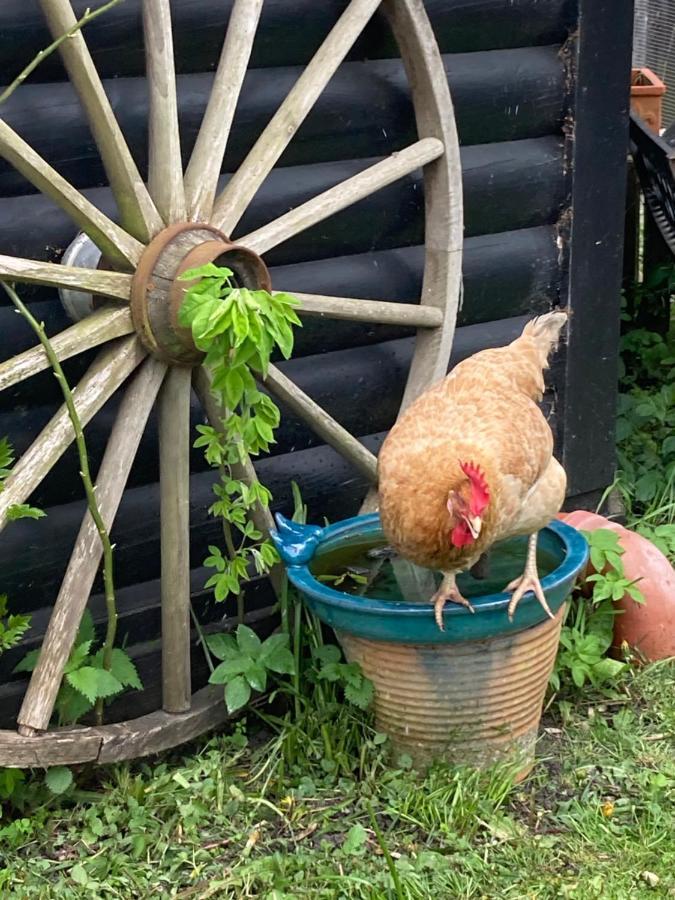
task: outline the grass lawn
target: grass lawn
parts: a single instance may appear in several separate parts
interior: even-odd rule
[[[394,770],[384,766],[386,746],[357,711],[333,709],[331,728],[351,727],[352,748],[328,761],[317,730],[305,735],[289,724],[278,733],[260,729],[256,715],[249,715],[247,740],[241,727],[164,758],[78,775],[78,789],[65,800],[55,799],[0,829],[0,896],[21,898],[82,897],[299,898],[612,898],[675,897],[675,664],[661,663],[623,677],[610,698],[586,692],[550,706],[544,719],[536,769],[523,784],[512,786],[507,772],[476,773],[438,766],[424,778],[407,769],[404,761]]]

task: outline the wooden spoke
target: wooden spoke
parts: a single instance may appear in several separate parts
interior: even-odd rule
[[[185,189],[190,219],[194,221],[208,220],[212,211],[219,176],[236,107],[248,64],[262,7],[264,0],[235,0],[211,94],[185,177]]]
[[[377,462],[376,457],[314,401],[281,372],[277,367],[272,365],[264,382],[265,386],[283,403],[305,420],[312,430],[348,460],[374,484],[377,479]]]
[[[171,13],[169,0],[143,0],[143,17],[149,97],[149,190],[159,212],[167,224],[185,220],[186,216],[175,75]]]
[[[65,405],[63,405],[20,459],[5,482],[4,490],[0,494],[0,530],[7,524],[9,508],[26,501],[59,459],[74,439],[74,431]],[[146,355],[137,336],[131,336],[114,343],[100,354],[72,393],[82,424],[86,425]]]
[[[0,119],[0,154],[46,196],[51,197],[96,244],[110,263],[128,269],[134,269],[144,249],[142,244],[114,223],[83,196],[6,124],[4,120]]]
[[[82,33],[78,31],[61,45],[59,49],[69,76],[87,116],[92,133],[99,149],[105,170],[119,209],[122,225],[131,234],[145,243],[162,228],[162,223],[135,165],[93,62]],[[78,23],[69,0],[40,0],[41,6],[54,39],[71,30]]]
[[[49,724],[67,660],[71,652],[102,556],[102,543],[91,515],[88,511],[83,520],[43,641],[38,663],[32,675],[18,718],[22,733],[45,730]],[[96,495],[101,515],[108,532],[112,526],[148,418],[167,368],[164,364],[150,357],[144,363],[128,388],[122,401],[105,452],[96,483]]]
[[[217,200],[210,221],[225,232],[231,234],[254,195],[273,167],[380,3],[380,0],[352,0],[260,136],[253,148]]]
[[[130,296],[132,277],[126,274],[76,267],[0,255],[0,281],[38,284],[81,291],[128,301]]]
[[[369,167],[360,173],[329,189],[268,224],[238,240],[243,245],[261,254],[339,211],[353,204],[443,155],[444,147],[442,142],[434,138],[426,138]]]
[[[134,330],[130,310],[125,307],[117,308],[102,308],[51,339],[52,348],[61,362],[80,353],[119,337],[129,334]],[[0,364],[0,391],[20,382],[50,367],[49,362],[42,346],[39,345]]]
[[[434,328],[440,326],[444,320],[441,309],[421,305],[308,294],[293,292],[293,296],[300,300],[302,304],[298,311],[301,316],[320,317],[351,321],[361,321],[370,323],[396,325],[411,327]]]
[[[190,413],[191,369],[173,366],[168,372],[160,393],[159,410],[161,542],[162,673],[163,707],[166,712],[181,713],[190,708],[191,688],[190,655],[190,570],[189,547]]]

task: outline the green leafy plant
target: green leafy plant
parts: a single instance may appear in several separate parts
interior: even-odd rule
[[[110,666],[106,666],[104,646],[98,648],[92,615],[87,611],[83,617],[75,642],[64,671],[64,679],[60,687],[55,704],[55,710],[59,725],[69,725],[77,722],[101,702],[109,702],[128,688],[141,690],[143,686],[135,666],[125,651],[120,648],[112,648]],[[37,664],[41,650],[37,649],[27,654],[15,668],[14,672],[32,672]]]
[[[675,265],[655,266],[645,273],[642,280],[630,286],[623,299],[620,388],[617,423],[617,477],[613,486],[619,493],[626,511],[626,524],[654,542],[675,563],[675,411],[675,323],[673,315],[673,299],[675,295]]]
[[[595,572],[587,577],[577,588],[561,634],[561,647],[549,684],[558,692],[564,687],[582,688],[587,682],[597,687],[610,683],[624,670],[626,663],[605,656],[612,645],[614,616],[619,614],[612,604],[627,594],[640,604],[645,600],[636,583],[626,578],[621,557],[624,553],[616,533],[608,529],[599,529],[584,534],[589,544],[591,562]]]
[[[311,653],[314,664],[314,671],[310,676],[319,681],[326,681],[342,688],[346,700],[363,710],[367,709],[373,700],[373,683],[365,677],[358,663],[349,663],[342,661],[342,653],[336,645],[324,644],[312,648]]]
[[[31,616],[27,615],[8,614],[8,603],[7,596],[3,594],[0,597],[0,653],[9,649],[17,645],[30,626]]]
[[[116,667],[119,673],[123,656],[132,665],[125,652],[115,648],[118,618],[114,579],[113,546],[99,507],[94,483],[91,476],[86,439],[70,386],[42,322],[37,320],[10,285],[2,284],[4,289],[17,311],[25,320],[34,332],[42,347],[63,395],[64,403],[73,429],[80,467],[80,476],[85,493],[88,511],[95,525],[101,545],[103,560],[103,578],[107,617],[105,640],[95,660],[87,651],[83,657],[89,662],[64,673],[68,687],[78,692],[89,700],[93,697],[98,725],[102,723],[105,700],[117,694],[124,686],[133,686],[133,678],[124,682],[112,671]],[[23,503],[19,508],[15,518],[30,517],[40,517],[41,512]],[[89,670],[85,676],[75,674],[79,668]],[[107,674],[93,673],[99,669]]]
[[[215,424],[198,426],[199,435],[194,446],[204,450],[207,463],[221,471],[221,478],[213,489],[217,499],[208,511],[223,522],[225,552],[212,544],[205,567],[215,570],[205,586],[213,589],[217,600],[222,601],[230,596],[241,597],[243,585],[252,571],[265,575],[278,560],[276,550],[251,520],[251,513],[258,507],[268,507],[270,500],[270,491],[259,482],[247,483],[240,477],[239,465],[246,464],[250,457],[269,450],[280,416],[278,408],[268,396],[258,389],[256,379],[267,375],[272,353],[277,349],[284,358],[289,358],[293,348],[293,326],[301,324],[295,311],[298,301],[288,294],[246,289],[236,285],[232,269],[209,264],[183,273],[182,280],[197,281],[187,292],[179,314],[180,325],[190,329],[196,347],[205,353],[205,364],[211,373],[211,390],[222,411],[221,421]]]
[[[230,634],[210,634],[206,639],[209,650],[221,662],[214,670],[209,679],[212,684],[225,684],[225,700],[229,712],[237,711],[247,704],[253,691],[266,691],[269,673],[282,674],[294,674],[294,659],[289,649],[289,635],[284,633],[274,634],[262,641],[252,629],[240,623],[236,632],[236,638]]]
[[[0,492],[3,490],[5,481],[11,473],[11,468],[14,462],[14,454],[13,449],[7,438],[2,438],[0,441]],[[13,504],[7,509],[6,516],[8,521],[14,521],[25,518],[30,518],[37,519],[45,517],[46,513],[42,510],[25,503],[23,504]]]

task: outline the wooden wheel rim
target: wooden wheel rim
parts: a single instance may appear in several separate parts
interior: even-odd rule
[[[116,271],[99,271],[0,256],[0,279],[75,289],[119,301],[95,312],[53,340],[61,359],[113,340],[87,375],[89,395],[83,391],[82,414],[86,422],[135,370],[136,403],[143,401],[146,418],[155,396],[159,398],[162,468],[180,488],[162,486],[162,544],[166,533],[181,544],[186,540],[186,491],[189,484],[189,368],[198,361],[182,335],[178,352],[161,344],[147,314],[147,291],[163,252],[173,241],[191,231],[202,233],[196,243],[218,244],[259,256],[279,242],[422,166],[425,185],[425,267],[420,305],[299,295],[303,314],[414,325],[419,329],[402,408],[445,373],[455,325],[461,281],[462,205],[458,139],[445,71],[421,0],[352,0],[244,162],[217,199],[217,179],[263,0],[235,0],[213,91],[190,164],[182,177],[169,0],[143,0],[150,101],[150,174],[148,187],[141,181],[80,33],[61,46],[64,62],[89,119],[121,216],[121,226],[112,222],[61,177],[4,123],[0,121],[0,153],[41,191],[54,199],[95,243]],[[334,188],[232,244],[228,238],[248,204],[377,7],[383,10],[396,38],[409,80],[420,140]],[[88,595],[64,612],[60,593],[18,720],[35,766],[64,761],[63,748],[83,739],[82,733],[115,735],[117,759],[173,745],[165,740],[125,744],[119,725],[45,733],[64,666]],[[157,714],[178,743],[206,728],[202,704],[192,726],[171,730],[179,714],[190,719],[189,642],[184,552],[172,560],[162,554],[162,578],[164,711]],[[374,483],[375,457],[273,366],[266,385]],[[16,467],[0,500],[0,528],[5,524],[8,503],[23,489],[33,489],[49,469],[35,465],[40,437]],[[0,390],[47,368],[38,347],[0,365]],[[59,36],[76,24],[69,0],[39,0],[54,36]],[[1,732],[0,765],[17,765],[16,733]],[[194,385],[208,413],[217,420],[202,369],[195,368]],[[166,317],[177,336],[178,288],[167,289]],[[59,419],[59,442],[51,466],[69,443]],[[126,468],[115,477],[125,480],[133,458],[133,447],[125,447]],[[113,490],[107,515],[114,519],[120,491]],[[209,699],[213,720],[222,718],[218,700]],[[170,284],[183,263],[191,247],[177,260]],[[101,760],[100,752],[88,751],[78,756]],[[363,508],[374,508],[372,490]],[[60,648],[49,656],[56,637]],[[81,544],[82,530],[70,564]]]

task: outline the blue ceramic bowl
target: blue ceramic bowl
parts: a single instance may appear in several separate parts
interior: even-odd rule
[[[290,581],[300,591],[311,610],[324,622],[339,631],[374,640],[419,644],[455,643],[485,639],[522,630],[538,624],[546,618],[546,614],[532,592],[525,594],[518,605],[513,621],[508,620],[507,609],[511,595],[501,592],[471,598],[475,613],[455,604],[447,604],[443,612],[445,631],[441,632],[435,623],[432,605],[356,596],[335,589],[317,580],[310,569],[310,564],[319,562],[323,556],[345,547],[384,540],[378,513],[351,518],[326,527],[296,524],[277,514],[278,530],[272,532],[272,538],[286,567]],[[539,532],[539,547],[558,563],[555,568],[540,581],[551,609],[555,614],[570,594],[576,577],[586,564],[588,556],[587,542],[576,529],[556,520]]]

